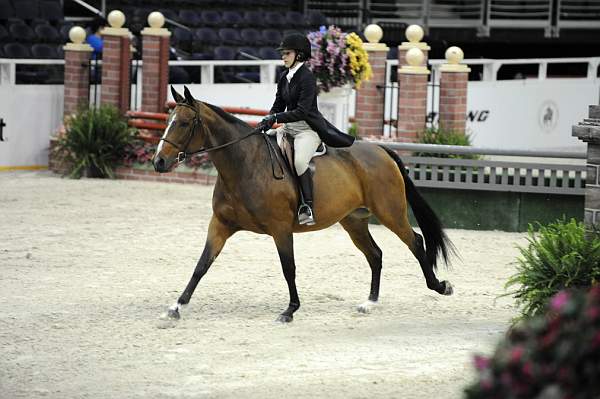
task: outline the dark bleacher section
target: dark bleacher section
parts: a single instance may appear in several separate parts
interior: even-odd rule
[[[62,46],[68,38],[68,29],[70,25],[64,21],[63,10],[60,0],[0,0],[0,41],[1,57],[6,58],[29,58],[60,59],[62,55]]]
[[[302,2],[293,0],[119,0],[110,2],[108,11],[118,9],[126,14],[126,26],[134,35],[133,46],[137,48],[136,57],[141,57],[142,53],[140,32],[147,24],[147,17],[150,12],[158,10],[167,18],[166,28],[171,29],[171,59],[194,60],[239,60],[280,59],[279,53],[275,49],[286,32],[293,31],[306,32],[318,30],[319,26],[327,23],[326,17],[318,12],[303,13]],[[62,47],[69,39],[68,34],[73,22],[65,21],[65,10],[68,15],[82,18],[82,22],[76,23],[87,28],[89,35],[89,20],[95,16],[92,12],[70,1],[53,0],[0,0],[0,57],[24,59],[61,59],[64,55]],[[236,67],[220,66],[215,73],[216,81],[259,81],[258,67]],[[200,74],[185,68],[172,68],[172,78],[176,81]],[[100,5],[90,1],[95,8]]]

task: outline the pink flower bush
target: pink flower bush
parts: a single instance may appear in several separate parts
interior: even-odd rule
[[[475,355],[474,363],[478,376],[477,381],[465,389],[465,398],[470,399],[512,398],[516,399],[545,398],[600,398],[600,326],[600,286],[598,283],[588,290],[561,291],[552,297],[545,314],[525,320],[521,325],[514,327],[500,343],[492,356]]]

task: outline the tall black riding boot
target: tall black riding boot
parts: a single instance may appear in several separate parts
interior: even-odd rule
[[[298,212],[298,220],[299,224],[314,225],[315,223],[313,211],[313,185],[311,173],[310,169],[307,169],[302,175],[298,176],[299,179],[302,197]]]

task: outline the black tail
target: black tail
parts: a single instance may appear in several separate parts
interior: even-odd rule
[[[406,195],[415,217],[424,235],[426,251],[426,258],[435,271],[437,268],[437,259],[440,254],[444,262],[448,266],[450,253],[455,253],[454,246],[444,232],[440,221],[437,216],[421,195],[408,175],[401,159],[395,152],[385,146],[381,146],[394,160],[397,164],[404,180]]]

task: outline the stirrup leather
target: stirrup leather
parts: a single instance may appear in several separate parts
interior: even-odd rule
[[[310,206],[308,204],[304,203],[302,204],[301,204],[298,210],[298,223],[301,225],[314,225],[315,223],[312,210]]]

